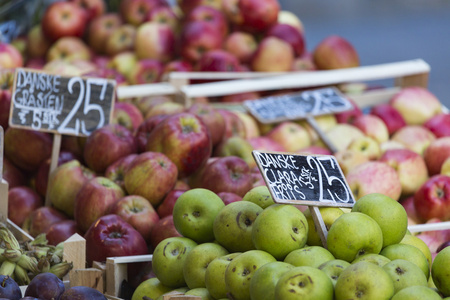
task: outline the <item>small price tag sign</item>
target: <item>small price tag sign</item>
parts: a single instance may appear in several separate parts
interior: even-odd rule
[[[112,115],[115,90],[115,81],[101,78],[66,77],[23,68],[17,68],[15,73],[9,122],[11,127],[26,128],[41,131],[70,135],[87,136],[95,130],[109,123]]]
[[[247,100],[243,103],[245,108],[257,119],[262,123],[274,123],[289,120],[295,120],[309,117],[346,111],[354,108],[348,99],[334,87],[325,88],[305,91],[300,93],[269,97],[255,100]]]
[[[340,167],[334,156],[328,155],[300,155],[285,153],[275,153],[263,152],[254,150],[252,153],[254,158],[274,200],[277,203],[286,203],[313,206],[321,206],[352,207],[355,202],[353,195],[347,183]]]

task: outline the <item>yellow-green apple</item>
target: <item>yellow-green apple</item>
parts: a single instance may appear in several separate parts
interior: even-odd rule
[[[215,239],[218,243],[226,248],[230,252],[244,252],[255,248],[252,241],[252,231],[253,225],[257,217],[263,210],[261,207],[254,203],[247,201],[238,201],[226,205],[217,215],[213,224],[213,230]]]
[[[164,79],[169,74],[172,72],[192,72],[194,69],[192,63],[186,60],[182,59],[176,59],[166,63],[166,64],[164,68],[163,77]]]
[[[318,269],[322,270],[331,280],[334,288],[338,279],[341,274],[346,267],[350,266],[350,263],[346,261],[338,259],[335,259],[325,262],[318,267]]]
[[[10,69],[18,67],[22,67],[24,62],[23,59],[22,55],[20,53],[16,48],[9,44],[5,43],[0,43],[0,67],[3,69]]]
[[[163,115],[174,115],[180,113],[185,112],[185,105],[181,103],[175,102],[161,102],[163,103],[158,103],[153,106],[148,110],[144,116],[145,119],[147,119],[154,116]]]
[[[138,128],[144,120],[144,118],[141,112],[138,107],[130,102],[116,102],[114,106],[111,123],[119,124],[125,127],[134,133]]]
[[[402,198],[399,200],[401,205],[404,207],[407,213],[408,217],[408,226],[417,224],[422,223],[422,222],[418,216],[415,208],[414,201],[414,194],[410,196],[405,198]]]
[[[137,39],[136,29],[133,25],[129,24],[123,24],[116,28],[115,28],[113,32],[107,37],[104,45],[106,54],[111,57],[119,53],[134,50],[135,46],[135,43]]]
[[[249,250],[239,255],[232,260],[225,271],[225,281],[228,297],[237,300],[250,299],[250,283],[253,276],[258,269],[268,263],[275,262],[276,260],[273,256],[266,252],[261,250]]]
[[[380,254],[370,253],[369,253],[359,256],[350,263],[354,264],[363,261],[369,262],[379,266],[382,267],[386,264],[391,261],[390,259]]]
[[[74,208],[76,196],[79,191],[84,184],[86,182],[96,176],[92,171],[81,164],[78,160],[75,159],[61,164],[50,174],[47,190],[47,196],[52,206],[63,212],[72,219],[74,215]]]
[[[83,40],[77,37],[62,37],[52,44],[48,50],[46,56],[47,61],[50,62],[56,60],[60,60],[70,62],[77,60],[89,60],[91,57],[91,53],[89,47],[85,44]]]
[[[216,194],[221,198],[225,205],[227,205],[234,202],[243,200],[242,199],[242,197],[234,193],[230,192],[220,192]]]
[[[189,61],[196,62],[207,52],[210,50],[222,48],[223,40],[222,34],[219,28],[212,27],[211,25],[206,22],[202,21],[193,21],[185,24],[182,28],[180,35],[180,51],[182,58],[183,58]]]
[[[203,5],[207,5],[212,7],[216,9],[221,9],[221,0],[176,0],[177,4],[181,10],[184,15],[188,15],[195,7]]]
[[[27,54],[28,58],[38,58],[45,57],[47,52],[51,45],[51,43],[43,34],[41,25],[37,24],[30,29],[27,34],[27,41],[29,46],[27,48]]]
[[[406,147],[401,143],[397,141],[392,140],[388,140],[388,141],[381,143],[380,146],[381,152],[383,153],[388,150],[393,149],[405,149]]]
[[[242,63],[248,63],[256,49],[257,49],[258,43],[255,37],[251,34],[247,32],[241,31],[234,31],[227,36],[224,41],[224,45],[223,46],[226,51],[234,55]]]
[[[352,44],[346,39],[340,36],[336,35],[331,35],[326,37],[317,45],[313,51],[314,62],[318,69],[325,70],[333,69],[350,68],[357,67],[360,65],[358,53]]]
[[[350,110],[337,113],[335,113],[335,115],[337,123],[351,123],[353,119],[363,114],[363,113],[360,107],[350,98],[346,99],[352,104],[353,108]]]
[[[189,253],[191,251],[197,246],[197,242],[185,237],[172,237],[164,240],[157,245],[153,252],[152,267],[155,274],[162,284],[172,288],[176,288],[186,286],[186,282],[183,275],[183,267]]]
[[[173,189],[166,195],[161,203],[157,208],[157,212],[160,218],[162,218],[173,214],[173,208],[175,204],[178,199],[186,190],[180,189]]]
[[[160,6],[153,8],[148,14],[146,19],[145,22],[151,22],[163,24],[167,25],[172,29],[174,33],[178,33],[181,24],[180,19],[177,13],[174,8],[167,6]]]
[[[70,2],[73,2],[77,4],[85,10],[87,14],[87,21],[91,23],[92,19],[96,17],[104,14],[106,10],[106,4],[104,0],[70,0]]]
[[[278,14],[280,10],[280,3],[276,0],[239,0],[237,4],[238,8],[242,15],[242,22],[239,26],[247,31],[252,32],[264,32],[272,26],[277,23],[278,18]]]
[[[207,265],[205,273],[205,286],[209,292],[211,296],[215,299],[221,299],[227,297],[227,292],[225,282],[225,273],[226,269],[232,260],[236,257],[242,253],[238,252],[235,252],[215,258]]]
[[[358,137],[352,140],[347,147],[348,150],[353,150],[361,153],[369,159],[367,160],[377,160],[381,155],[381,151],[379,143],[373,138],[367,135],[359,137]]]
[[[378,161],[385,162],[396,170],[402,186],[402,197],[413,195],[428,178],[428,174],[426,162],[422,156],[412,150],[406,149],[391,149],[385,151],[379,159]],[[450,142],[449,144],[449,156],[450,154]]]
[[[176,165],[165,155],[163,153],[146,151],[140,154],[134,159],[132,161],[125,170],[124,182],[126,191],[130,194],[140,195],[145,198],[155,207],[159,205],[166,195],[174,186],[176,182],[178,173]]]
[[[134,47],[136,53],[139,59],[153,59],[165,63],[169,62],[174,58],[175,52],[175,34],[173,30],[169,25],[153,22],[145,22],[138,27],[136,35],[136,41]]]
[[[209,242],[200,244],[195,247],[188,253],[185,261],[183,267],[183,274],[187,285],[189,289],[202,288],[206,288],[205,279],[206,270],[209,264],[215,259],[230,254],[225,248],[220,245],[216,243]]]
[[[282,152],[287,150],[281,145],[281,144],[266,136],[259,136],[257,137],[249,138],[248,141],[252,146],[254,149],[264,151],[275,151]]]
[[[113,56],[110,61],[108,65],[108,67],[109,67],[117,71],[124,76],[127,77],[130,72],[134,69],[136,65],[138,60],[137,56],[134,51],[128,51],[120,53],[119,53]]]
[[[167,215],[159,220],[153,227],[148,243],[154,250],[159,243],[167,238],[172,237],[180,237],[182,236],[176,229],[173,222],[173,218],[172,215]]]
[[[43,198],[35,191],[31,188],[27,186],[17,186],[15,187],[9,188],[7,202],[8,200],[8,208],[7,217],[14,223],[21,228],[25,220],[31,212],[40,207],[44,205]]]
[[[431,131],[438,138],[446,136],[450,136],[450,114],[446,113],[441,113],[436,115],[435,115],[426,121],[423,125],[425,127]]]
[[[284,299],[288,300],[301,299],[319,299],[330,300],[334,299],[333,294],[333,283],[326,273],[317,268],[306,266],[299,266],[285,272],[279,279],[275,287],[275,299]]]
[[[187,112],[192,113],[198,116],[204,123],[208,129],[210,133],[212,145],[215,146],[222,140],[225,130],[225,121],[223,116],[217,110],[213,105],[202,103],[195,103],[187,109]]]
[[[290,71],[293,64],[294,58],[294,51],[289,43],[277,37],[273,36],[267,36],[261,40],[258,44],[258,46],[253,55],[250,64],[252,70],[259,72],[283,72]]]
[[[301,56],[294,59],[293,64],[291,68],[291,71],[313,71],[317,70],[317,68],[314,63],[312,56],[310,53],[306,53]]]
[[[84,148],[83,157],[88,167],[98,173],[103,173],[109,165],[121,158],[130,154],[136,153],[137,148],[133,133],[122,125],[116,124],[109,124],[93,131],[86,141]]]
[[[290,121],[283,121],[276,126],[269,132],[265,135],[268,137],[282,145],[286,151],[290,152],[294,152],[311,145],[310,137],[306,129],[302,126],[294,122]]]
[[[284,258],[284,262],[288,263],[297,267],[303,266],[307,266],[317,268],[324,263],[331,260],[335,259],[331,252],[321,246],[308,246],[310,245],[294,250],[288,253],[286,257]]]
[[[182,235],[200,243],[210,242],[214,240],[213,226],[214,220],[218,214],[225,205],[220,197],[215,193],[209,190],[201,188],[194,188],[183,193],[177,200],[173,208],[173,218],[175,227]]]
[[[450,156],[450,136],[446,137],[442,137],[438,138],[430,143],[428,147],[424,150],[423,157],[425,162],[430,176],[435,175],[440,173],[445,160]]]
[[[449,157],[445,160],[444,161],[441,166],[440,174],[450,176],[450,157]]]
[[[414,195],[414,204],[417,214],[421,220],[426,221],[432,218],[438,218],[444,221],[450,220],[450,177],[445,175],[439,174],[432,176],[424,182],[422,186],[418,189]]]
[[[89,227],[84,236],[86,240],[86,259],[88,266],[91,266],[93,261],[105,262],[107,257],[142,255],[148,254],[148,249],[145,241],[139,232],[119,216],[114,214],[109,214],[98,218],[98,220]]]
[[[218,109],[219,113],[221,114],[225,121],[225,130],[224,134],[223,139],[226,139],[232,136],[238,136],[246,138],[246,133],[245,126],[243,122],[238,116],[237,114],[232,111],[223,109]]]
[[[239,61],[234,55],[224,50],[220,49],[212,49],[204,54],[198,61],[196,65],[197,70],[201,72],[236,72],[240,70],[240,66]],[[202,80],[200,83],[207,82]]]
[[[365,195],[373,193],[380,193],[390,197],[396,201],[400,198],[401,192],[401,183],[396,170],[386,163],[377,161],[368,161],[357,166],[346,174],[346,180],[356,199],[358,199]]]
[[[247,140],[261,135],[259,129],[257,121],[254,117],[249,114],[245,112],[241,112],[237,111],[235,113],[237,114],[239,118],[243,121],[246,133],[245,135]]]
[[[345,150],[340,150],[335,153],[334,154],[335,157],[344,175],[346,175],[353,169],[357,166],[370,160],[369,159],[369,158],[360,151],[358,151],[354,149],[343,149]]]
[[[27,181],[28,179],[24,172],[21,170],[10,161],[7,157],[3,157],[3,165],[2,176],[4,180],[8,182],[8,188],[11,189],[18,186],[27,185]]]
[[[361,130],[364,134],[372,138],[379,143],[386,142],[389,138],[389,132],[387,127],[381,118],[374,115],[368,114],[365,114],[358,116],[351,121],[351,124],[355,126]]]
[[[372,263],[362,261],[364,262],[359,262],[346,267],[340,275],[335,285],[335,299],[348,299],[362,294],[364,298],[369,300],[382,299],[391,299],[394,294],[394,285],[390,276],[383,268]]]
[[[381,251],[383,243],[383,236],[381,228],[376,221],[367,215],[359,212],[350,212],[342,215],[332,224],[328,233],[327,240],[328,250],[332,253],[335,258],[351,262],[357,257],[367,253],[373,253],[377,254]]]
[[[132,226],[141,234],[145,241],[149,241],[151,232],[153,227],[160,219],[157,213],[151,204],[144,197],[136,195],[127,195],[116,202],[111,208],[110,213],[115,214],[119,216]]]
[[[205,287],[201,287],[201,288],[188,289],[190,290],[186,291],[184,295],[185,295],[188,297],[192,296],[193,297],[198,297],[202,299],[212,299],[211,296],[208,291]]]
[[[438,290],[445,296],[450,296],[450,289],[449,272],[447,267],[450,260],[450,246],[440,251],[435,258],[431,267],[432,277]]]
[[[349,144],[356,138],[363,137],[364,133],[359,129],[355,126],[345,123],[339,123],[329,130],[325,132],[326,137],[329,139],[330,143],[336,147],[336,150],[339,151],[347,149]],[[321,140],[317,140],[315,145],[326,146]]]
[[[164,153],[176,166],[178,170],[178,176],[181,178],[189,176],[203,166],[211,155],[212,149],[211,137],[207,127],[199,117],[191,113],[179,113],[170,116],[161,121],[150,133],[146,147],[146,151],[154,151]]]
[[[370,193],[358,199],[352,208],[352,212],[359,212],[367,215],[377,222],[381,229],[383,236],[383,248],[390,245],[398,243],[401,241],[407,232],[408,218],[407,214],[403,206],[395,200],[383,194],[377,193]]]
[[[69,76],[71,77],[76,76],[81,76],[82,74],[81,70],[77,67],[71,64],[71,62],[67,60],[60,59],[56,59],[54,60],[48,61],[42,68],[43,71],[49,73],[58,74],[62,76]]]
[[[325,132],[331,129],[335,126],[336,126],[337,122],[336,118],[334,114],[328,114],[324,115],[316,116],[314,118],[317,125],[323,132]],[[309,134],[311,139],[311,143],[315,143],[316,141],[320,139],[320,138],[319,134],[315,131],[307,121],[303,119],[303,120],[296,121],[296,122],[304,127],[305,127]]]
[[[265,251],[269,253],[278,260],[283,260],[290,252],[304,247],[306,243],[308,234],[308,223],[302,212],[293,206],[285,204],[273,204],[263,210],[256,219],[252,227],[252,241],[256,249]],[[270,238],[277,235],[276,239]]]
[[[128,81],[132,84],[138,84],[155,83],[160,81],[163,71],[164,66],[162,62],[158,60],[154,59],[142,59],[137,62],[133,70],[129,72],[127,77]]]
[[[148,140],[150,133],[158,123],[162,121],[166,116],[167,115],[160,114],[159,115],[155,115],[147,118],[141,123],[135,133],[135,138],[137,145],[137,152],[140,153],[145,152],[145,150]]]
[[[46,8],[41,20],[41,24],[44,35],[51,41],[54,41],[60,38],[69,36],[82,37],[85,31],[87,23],[87,14],[85,10],[75,3],[63,1],[65,2],[57,2],[53,3]]]
[[[273,36],[281,39],[289,43],[294,51],[295,57],[299,57],[303,55],[305,50],[305,40],[302,31],[297,28],[297,27],[287,24],[280,23],[276,23],[267,31],[266,36]]]
[[[370,114],[376,116],[382,120],[386,126],[388,130],[389,136],[391,136],[398,130],[407,125],[402,115],[398,111],[398,110],[391,105],[387,103],[382,103],[374,106],[370,109]]]
[[[391,299],[393,300],[412,299],[422,299],[437,300],[442,299],[441,295],[435,290],[426,286],[417,285],[415,286],[411,286],[404,289],[395,294]]]
[[[41,206],[31,212],[28,216],[23,223],[22,228],[27,232],[33,237],[35,237],[42,233],[46,233],[52,224],[69,218],[61,212],[54,208],[50,206]]]
[[[27,172],[32,172],[37,170],[42,162],[49,158],[50,158],[52,150],[52,139],[50,134],[43,132],[9,127],[4,133],[4,155],[17,167]]]
[[[315,224],[314,220],[309,209],[308,209],[303,212],[308,224],[308,228],[307,245],[312,246],[321,246],[323,245]],[[337,207],[320,207],[319,210],[327,230],[328,231],[336,219],[342,215],[344,211]]]
[[[97,176],[85,182],[76,195],[74,205],[74,219],[77,223],[78,227],[85,233],[91,225],[95,223],[97,219],[105,215],[109,214],[112,207],[119,199],[125,196],[125,192],[119,186],[109,179],[105,177]]]
[[[428,246],[422,239],[415,235],[410,234],[406,234],[403,239],[402,238],[401,244],[405,244],[413,246],[417,248],[424,254],[428,261],[429,265],[431,265],[433,259],[431,251]]]
[[[389,104],[393,106],[403,117],[407,125],[422,125],[430,118],[442,112],[442,106],[436,96],[426,89],[418,86],[412,86],[410,87],[405,87],[398,92],[389,100]]]
[[[127,169],[131,162],[136,158],[138,154],[134,153],[133,153],[131,154],[130,154],[120,158],[107,167],[104,173],[105,177],[111,180],[121,187],[121,188],[125,190],[124,178],[126,169]]]
[[[400,243],[396,244],[393,244],[386,247],[380,252],[380,254],[392,260],[400,259],[404,259],[413,263],[419,267],[422,271],[428,280],[430,273],[430,266],[426,257],[421,250],[414,246],[407,244]]]
[[[303,23],[299,18],[299,17],[292,12],[287,10],[280,10],[278,14],[278,20],[277,18],[278,23],[284,24],[288,24],[295,27],[303,33],[304,33],[304,28]]]
[[[15,48],[20,54],[22,57],[28,59],[26,51],[27,51],[28,45],[28,40],[24,35],[16,37],[15,38],[11,40],[9,44]]]
[[[174,102],[170,95],[156,95],[154,96],[146,96],[137,98],[132,100],[132,103],[136,105],[142,113],[144,115],[155,105],[160,103],[173,102]]]
[[[394,284],[394,294],[405,288],[412,286],[428,286],[428,282],[427,279],[420,268],[412,262],[402,259],[396,259],[387,263],[383,268],[390,276]]]
[[[244,201],[248,201],[256,204],[262,208],[264,209],[270,206],[275,203],[273,199],[267,186],[263,185],[265,186],[261,186],[255,187],[253,188],[244,195],[242,199]]]
[[[219,9],[213,7],[209,5],[198,5],[191,10],[185,17],[185,22],[201,21],[209,23],[213,27],[218,28],[221,33],[224,39],[228,34],[229,29],[228,28],[228,22],[226,17],[223,11]]]
[[[290,270],[294,268],[294,266],[290,264],[284,262],[278,261],[274,261],[266,264],[262,266],[255,272],[250,281],[250,299],[259,299],[263,300],[270,299],[275,299],[275,288],[280,277],[285,273]]]
[[[68,219],[53,223],[49,228],[45,235],[48,241],[49,245],[57,246],[61,242],[65,241],[73,235],[76,234],[82,235],[83,234],[77,226],[76,222],[72,219]]]
[[[248,164],[250,168],[256,167],[256,163],[252,155],[252,152],[254,149],[250,143],[244,138],[237,136],[233,136],[223,141],[217,145],[213,152],[213,156],[218,157],[236,156],[241,158]]]
[[[144,299],[146,296],[150,299],[157,299],[164,295],[173,291],[173,289],[162,284],[158,278],[156,277],[152,277],[142,281],[137,287],[133,293],[132,300],[139,299]]]
[[[125,22],[137,27],[145,21],[150,11],[155,8],[164,5],[168,5],[164,1],[156,0],[130,0],[128,1],[123,1],[120,5],[119,10]]]

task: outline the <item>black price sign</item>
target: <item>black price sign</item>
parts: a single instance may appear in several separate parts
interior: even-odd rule
[[[17,69],[15,74],[9,123],[11,127],[30,128],[34,130],[51,132],[60,134],[88,136],[93,131],[109,123],[112,115],[115,87],[115,81],[99,78],[66,77],[27,69]]]
[[[269,97],[256,100],[246,100],[243,104],[250,113],[262,123],[273,123],[288,120],[293,120],[302,119],[308,117],[341,112],[349,110],[353,108],[352,104],[335,88],[325,88],[305,91],[300,93]]]
[[[280,203],[286,203],[316,206],[325,206],[352,207],[355,202],[353,195],[337,162],[334,156],[328,155],[298,155],[286,153],[270,153],[253,150],[252,154],[261,172],[275,202]]]

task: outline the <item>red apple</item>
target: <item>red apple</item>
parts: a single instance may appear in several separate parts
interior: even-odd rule
[[[242,197],[234,193],[230,192],[220,192],[216,194],[221,198],[225,205],[227,205],[233,202],[241,201],[242,199]]]
[[[155,83],[161,81],[161,77],[163,73],[164,64],[160,61],[155,59],[143,59],[139,60],[134,68],[128,75],[128,81],[132,84],[138,84]]]
[[[173,222],[173,218],[172,215],[168,215],[168,216],[161,218],[154,226],[151,233],[150,242],[152,249],[155,249],[158,244],[165,239],[171,237],[180,237],[182,236],[176,229]]]
[[[251,34],[247,32],[241,31],[236,31],[231,33],[225,38],[224,45],[224,50],[232,54],[238,58],[241,63],[248,63],[253,55],[257,48],[258,44],[255,37]]]
[[[369,114],[364,114],[355,117],[350,123],[358,128],[367,136],[372,138],[380,144],[389,140],[389,132],[387,127],[385,123],[380,118],[375,115]]]
[[[136,153],[137,149],[133,134],[130,130],[118,124],[110,124],[93,131],[86,141],[84,148],[83,156],[87,166],[96,172],[101,173],[105,171],[107,167],[120,158],[133,153]]]
[[[110,35],[122,25],[122,20],[118,13],[107,13],[96,17],[90,22],[87,31],[87,42],[90,47],[97,53],[102,54],[106,53],[106,43]]]
[[[125,22],[130,24],[134,26],[138,26],[143,23],[146,19],[151,10],[159,6],[166,5],[168,4],[164,1],[158,0],[129,0],[125,1],[122,1],[120,7],[120,11]]]
[[[384,122],[387,127],[390,136],[394,134],[398,130],[407,125],[401,114],[392,106],[386,103],[381,103],[383,104],[378,104],[371,108],[370,114],[374,115],[380,118]]]
[[[359,57],[357,51],[349,41],[342,37],[337,35],[330,35],[321,41],[316,47],[313,52],[314,62],[318,69],[324,70],[346,68],[359,67]]]
[[[222,9],[227,17],[228,20],[230,24],[234,27],[240,27],[240,26],[243,22],[243,16],[238,5],[239,1],[240,0],[222,0]]]
[[[84,41],[77,37],[62,37],[52,44],[48,50],[46,57],[48,62],[57,61],[61,61],[72,62],[76,60],[90,60],[91,56],[91,52],[88,46],[84,42]]]
[[[115,80],[117,86],[124,85],[128,85],[127,80],[124,75],[123,75],[116,70],[111,68],[105,67],[106,68],[100,67],[93,71],[91,71],[83,74],[82,73],[83,77],[87,77],[102,78]]]
[[[168,75],[169,73],[174,72],[192,72],[194,68],[192,64],[188,61],[181,59],[179,60],[174,60],[167,63],[164,68],[163,73],[163,77]]]
[[[9,44],[0,42],[0,68],[5,69],[12,69],[18,67],[22,67],[23,65],[23,60],[22,56],[18,50],[16,48]]]
[[[98,68],[103,69],[107,69],[109,64],[111,60],[110,57],[109,57],[105,55],[100,55],[94,54],[91,58],[91,62],[93,62]]]
[[[145,22],[138,27],[136,36],[135,51],[139,59],[150,59],[157,60],[164,63],[171,61],[174,57],[175,53],[175,34],[173,30],[169,25],[153,22]]]
[[[410,196],[403,199],[399,202],[404,208],[407,213],[408,219],[408,226],[419,224],[421,223],[421,221],[418,216],[415,208],[414,201],[414,196]]]
[[[431,177],[421,186],[414,196],[414,203],[417,214],[424,222],[432,218],[438,218],[444,221],[450,220],[450,177],[448,176],[439,174]]]
[[[305,50],[305,40],[302,31],[295,27],[291,25],[287,24],[278,23],[273,25],[266,34],[268,36],[274,36],[283,40],[289,43],[294,51],[296,57],[302,56]]]
[[[277,37],[273,36],[268,36],[261,40],[251,60],[250,66],[253,71],[264,72],[285,72],[290,71],[293,64],[294,58],[294,51],[289,43]]]
[[[186,190],[177,189],[173,189],[166,195],[161,203],[157,208],[157,212],[160,218],[163,218],[169,215],[172,215],[173,211],[173,208],[179,196],[185,192]]]
[[[45,35],[49,40],[54,41],[62,37],[71,36],[82,37],[87,23],[87,14],[84,9],[75,3],[62,1],[64,2],[55,2],[49,5],[41,19],[42,29]]]
[[[208,129],[211,137],[212,145],[215,146],[222,140],[225,130],[225,121],[222,115],[217,110],[215,107],[209,104],[200,103],[196,103],[187,109],[187,112],[192,113],[198,116],[204,123]]]
[[[105,262],[107,257],[127,256],[136,255],[143,255],[148,254],[148,249],[145,241],[141,234],[119,216],[114,214],[109,214],[98,219],[87,231],[84,236],[86,240],[86,258],[88,266],[91,266],[93,261]]]
[[[93,18],[103,15],[105,12],[107,7],[106,6],[105,0],[70,0],[70,2],[73,2],[77,4],[86,11],[87,17],[87,22],[91,22]]]
[[[248,139],[249,142],[255,150],[266,151],[272,151],[285,152],[286,150],[281,144],[270,138],[266,136],[258,136],[260,137],[255,137]]]
[[[124,177],[127,169],[131,163],[137,156],[138,154],[133,153],[126,156],[120,158],[109,166],[107,168],[104,173],[105,177],[111,180],[125,190]]]
[[[105,51],[107,55],[112,56],[123,52],[130,51],[134,50],[136,40],[137,32],[136,28],[130,24],[122,24],[111,33],[107,38],[105,44]]]
[[[419,125],[408,125],[401,128],[392,135],[391,141],[399,142],[407,148],[412,150],[422,155],[423,155],[426,149],[436,138],[434,134],[429,130],[423,126]]]
[[[314,62],[311,53],[305,53],[301,56],[295,58],[292,66],[291,71],[313,71],[317,70],[317,67]]]
[[[234,72],[239,71],[240,67],[239,60],[232,54],[224,50],[220,49],[211,50],[204,54],[200,59],[197,64],[197,70],[201,72]]]
[[[192,22],[189,22],[184,25],[181,32],[180,38],[181,56],[188,61],[197,62],[204,54],[210,50],[218,49],[222,48],[223,38],[219,28],[212,27],[211,25],[205,22],[201,21],[196,21]]]
[[[435,175],[440,173],[443,164],[447,159],[450,155],[450,136],[448,137],[443,137],[433,140],[425,150],[423,154],[424,159],[430,175]]]
[[[443,113],[432,116],[422,125],[431,131],[437,138],[446,136],[450,136],[450,114],[446,113]]]
[[[43,69],[46,63],[45,56],[44,54],[44,57],[32,58],[27,59],[27,60],[24,67],[27,68],[41,70]]]
[[[212,26],[219,29],[222,34],[223,38],[227,36],[228,32],[228,22],[224,13],[220,10],[208,5],[199,5],[194,8],[190,12],[186,17],[187,22],[199,21],[203,21],[208,23]]]
[[[225,121],[225,132],[223,138],[223,139],[227,139],[233,136],[239,136],[245,138],[246,138],[246,133],[245,126],[243,122],[236,113],[233,112],[229,110],[223,109],[218,109],[219,112],[223,117]]]
[[[0,127],[1,125],[5,131],[9,126],[8,121],[9,123],[9,118],[11,103],[11,93],[9,89],[0,89]]]
[[[174,115],[180,113],[185,112],[185,105],[181,103],[177,102],[170,101],[168,102],[158,103],[154,105],[149,109],[148,110],[144,116],[145,120],[152,117],[161,115],[168,116]]]
[[[8,185],[9,189],[19,186],[26,185],[27,179],[26,175],[17,167],[12,163],[10,162],[8,158],[4,157],[3,160],[3,173],[2,175],[4,180],[8,182]]]
[[[324,147],[315,145],[311,145],[303,148],[297,151],[297,153],[302,154],[325,155],[332,155],[332,152],[328,149]]]
[[[76,222],[78,227],[85,233],[91,225],[97,221],[97,219],[105,215],[109,214],[112,207],[119,199],[125,196],[125,192],[119,186],[109,179],[102,177],[94,177],[84,183],[75,197],[74,212],[74,219]]]
[[[288,152],[294,152],[311,145],[311,138],[307,130],[302,126],[294,122],[290,121],[284,121],[279,123],[269,132],[265,135],[268,137],[282,145]]]
[[[178,170],[178,177],[183,178],[189,176],[206,163],[212,152],[212,144],[210,134],[207,127],[199,117],[190,113],[180,113],[170,116],[161,121],[150,133],[147,145],[145,150],[164,153],[176,166]]]
[[[160,122],[168,116],[166,115],[159,114],[145,119],[140,125],[137,130],[135,135],[137,146],[137,152],[140,153],[145,152],[146,146],[148,142],[148,138],[151,132],[159,122]]]
[[[22,226],[25,220],[31,212],[44,205],[43,198],[31,188],[26,186],[16,186],[18,187],[9,188],[7,202],[8,200],[8,218],[19,227],[23,227]]]
[[[68,219],[67,216],[60,212],[54,208],[49,206],[41,206],[30,213],[23,223],[22,228],[29,233],[32,237],[36,237],[38,235],[42,233],[46,233],[52,224],[64,220]]]
[[[336,119],[337,123],[347,123],[351,124],[355,118],[362,115],[363,113],[361,109],[353,100],[349,99],[346,99],[352,104],[353,108],[353,109],[335,114]]]
[[[62,136],[61,145],[61,151],[67,151],[72,153],[80,162],[84,163],[83,155],[84,147],[87,138],[83,136],[74,136],[64,135]]]
[[[129,102],[115,102],[111,123],[118,124],[123,126],[129,130],[134,133],[144,120],[143,116],[141,112],[136,105]]]
[[[177,3],[184,15],[188,15],[192,10],[198,6],[208,5],[216,9],[221,9],[222,1],[223,0],[178,0]]]
[[[242,15],[242,22],[240,26],[248,31],[255,32],[263,32],[270,28],[273,25],[277,23],[278,18],[278,14],[280,10],[280,3],[276,0],[238,0],[238,8]]]
[[[84,235],[81,231],[77,226],[76,222],[71,219],[69,220],[64,220],[53,223],[49,228],[46,234],[46,236],[49,245],[57,245],[61,242],[63,242],[75,234]]]
[[[254,91],[250,92],[245,92],[233,94],[225,95],[220,98],[220,102],[233,103],[241,103],[246,100],[253,100],[260,99],[261,97],[261,93],[259,92]]]
[[[166,6],[158,6],[151,10],[147,16],[145,22],[151,22],[168,25],[173,31],[175,33],[179,31],[180,20],[177,14],[172,7]]]

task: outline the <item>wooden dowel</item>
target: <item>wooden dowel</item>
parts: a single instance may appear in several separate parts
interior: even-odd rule
[[[323,247],[327,250],[327,237],[328,233],[327,229],[320,212],[319,208],[316,206],[309,206],[309,209],[315,225],[318,234],[322,242]]]

